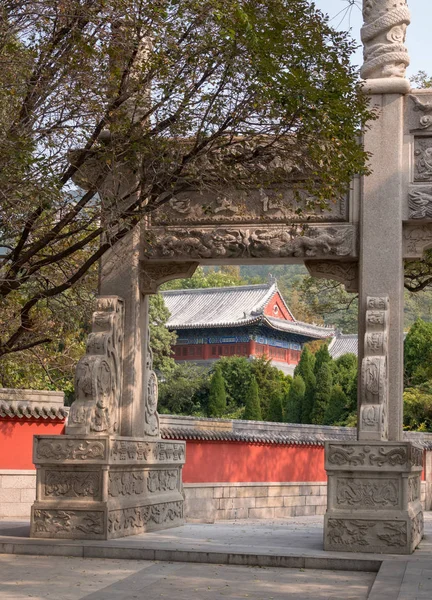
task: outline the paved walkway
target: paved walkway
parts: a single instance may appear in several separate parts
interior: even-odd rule
[[[375,573],[336,571],[224,566],[142,561],[56,557],[4,555],[0,557],[0,600],[97,600],[211,600],[290,600],[366,600],[370,588],[375,578]]]
[[[8,589],[0,590],[0,600],[30,598],[32,585],[35,590],[34,598],[53,598],[60,600],[103,600],[130,600],[143,597],[140,590],[145,588],[145,600],[168,598],[178,600],[212,600],[216,598],[245,598],[265,600],[288,598],[306,599],[383,600],[432,600],[432,513],[425,513],[425,538],[413,556],[380,555],[326,552],[322,549],[323,517],[306,517],[274,521],[253,521],[219,522],[213,525],[189,524],[168,530],[108,541],[48,540],[28,539],[29,525],[23,522],[0,522],[0,580]],[[44,592],[43,582],[49,574],[54,586],[62,584],[62,597],[48,586]],[[74,580],[73,573],[80,573],[81,568],[80,578]],[[16,586],[12,596],[6,595]],[[134,593],[133,580],[138,588]]]

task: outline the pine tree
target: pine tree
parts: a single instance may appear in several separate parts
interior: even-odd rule
[[[210,417],[221,417],[224,413],[226,409],[226,394],[224,381],[220,367],[217,366],[211,379],[209,392],[208,413]]]
[[[315,354],[315,358],[314,373],[316,377],[321,367],[325,363],[332,364],[333,360],[329,352],[327,343],[324,343],[318,350]]]
[[[313,371],[314,367],[315,358],[306,346],[302,352],[299,362],[294,371],[294,375],[301,375],[305,385],[305,393],[301,411],[301,422],[306,424],[311,422],[311,417],[313,409],[316,383],[316,379]]]
[[[347,405],[348,399],[341,386],[337,384],[333,386],[331,394],[329,403],[325,411],[323,422],[323,424],[328,425],[332,425],[337,424],[345,418],[347,411]]]
[[[246,399],[245,410],[243,419],[247,420],[262,420],[262,416],[261,409],[258,385],[255,377],[252,377],[251,382],[248,393]]]
[[[317,374],[316,381],[315,395],[313,408],[311,416],[312,423],[317,424],[323,424],[325,412],[330,401],[332,390],[332,375],[330,366],[328,362],[323,362]]]
[[[301,416],[302,406],[304,402],[305,390],[305,384],[301,375],[296,375],[292,383],[288,393],[285,411],[285,420],[289,423],[301,423]]]
[[[275,390],[271,395],[269,408],[267,420],[273,422],[283,422],[283,413],[282,400],[282,396],[279,390]]]

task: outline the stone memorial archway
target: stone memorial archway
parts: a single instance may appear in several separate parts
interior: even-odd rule
[[[420,503],[421,449],[402,440],[403,344],[403,261],[420,257],[432,241],[432,91],[411,91],[404,72],[410,60],[403,42],[410,17],[405,0],[364,0],[362,37],[365,56],[362,74],[366,81],[364,87],[379,115],[363,136],[365,148],[371,155],[372,174],[353,181],[349,195],[337,201],[331,211],[297,214],[295,209],[308,198],[295,198],[292,189],[226,190],[225,194],[202,196],[194,190],[183,192],[109,251],[102,263],[99,302],[85,357],[78,363],[76,378],[77,399],[72,406],[64,438],[35,437],[34,460],[38,468],[37,499],[32,510],[32,536],[107,539],[180,524],[184,516],[180,469],[184,461],[184,443],[161,441],[157,411],[157,379],[153,371],[148,329],[148,298],[166,280],[191,275],[199,264],[283,264],[304,262],[313,276],[341,280],[349,291],[359,292],[359,421],[357,442],[326,443],[326,467],[329,479],[324,548],[330,550],[411,554],[423,536],[423,517]]]

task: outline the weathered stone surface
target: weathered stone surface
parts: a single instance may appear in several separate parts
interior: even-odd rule
[[[423,514],[420,500],[421,476],[423,465],[423,451],[409,442],[371,442],[367,444],[359,441],[348,444],[326,442],[326,468],[328,475],[328,488],[327,509],[325,517],[324,548],[328,550],[371,552],[384,552],[407,554],[413,552],[423,536]]]
[[[183,520],[183,500],[181,472],[185,457],[185,443],[181,442],[131,438],[75,436],[35,436],[34,447],[34,460],[37,467],[37,497],[32,509],[31,537],[53,537],[69,539],[108,539],[181,524]]]

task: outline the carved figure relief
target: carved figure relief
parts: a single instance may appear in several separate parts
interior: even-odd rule
[[[228,228],[206,229],[180,229],[150,230],[148,236],[148,242],[143,251],[147,257],[155,259],[167,258],[198,260],[196,259],[233,258],[269,258],[302,257],[307,258],[331,256],[356,256],[355,231],[354,225],[335,227],[308,227],[305,232],[295,227],[283,229],[262,228],[258,229]]]
[[[361,31],[361,37],[364,47],[364,63],[361,70],[361,77],[366,79],[404,77],[406,69],[410,62],[407,50],[404,44],[407,26],[410,22],[410,14],[406,0],[382,0],[378,1],[372,0],[365,0],[363,9],[364,25]]]
[[[414,182],[432,182],[432,137],[416,137],[414,141]]]
[[[46,497],[69,498],[96,498],[100,492],[100,477],[99,473],[95,472],[84,471],[80,472],[76,471],[47,471],[46,475],[44,491]]]
[[[409,219],[432,219],[432,186],[426,187],[411,186],[409,192],[408,207],[409,205]]]
[[[376,507],[394,507],[398,505],[398,486],[397,482],[390,479],[380,480],[368,480],[359,478],[355,479],[342,478],[338,478],[337,482],[336,499],[337,504],[341,507],[347,506],[368,509]]]
[[[387,297],[368,297],[366,301],[366,329],[364,341],[364,356],[361,367],[361,399],[359,433],[359,439],[382,440],[387,438],[387,413],[388,391],[388,369],[387,364],[388,342],[389,301]]]
[[[96,311],[93,315],[92,333],[88,336],[87,347],[87,354],[77,364],[75,378],[75,385],[76,399],[71,407],[66,432],[71,433],[116,433],[119,425],[119,411],[122,388],[122,370],[124,323],[124,304],[122,298],[106,296],[98,299]]]
[[[36,449],[36,455],[37,459],[47,459],[55,461],[76,460],[80,461],[102,459],[105,457],[105,446],[104,442],[92,441],[70,440],[65,438],[54,442],[46,440],[38,441]]]

